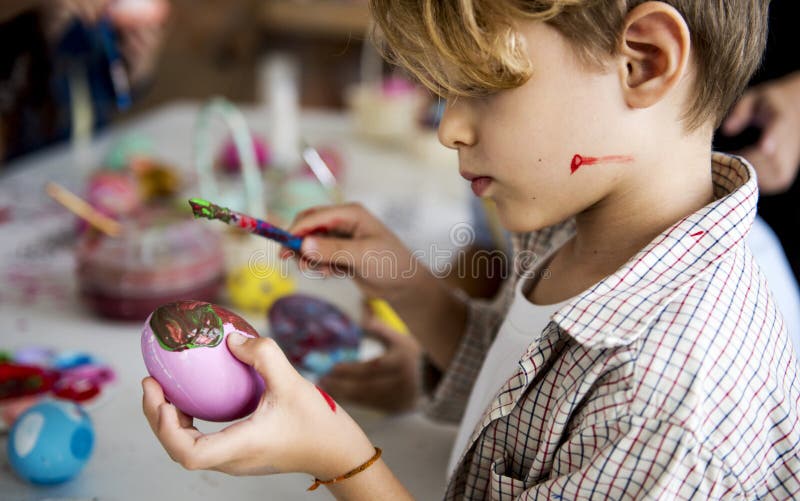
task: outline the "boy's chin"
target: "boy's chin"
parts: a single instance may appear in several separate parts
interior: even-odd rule
[[[498,203],[498,215],[500,222],[505,229],[512,233],[527,233],[540,230],[556,224],[559,221],[550,221],[550,219],[536,213],[529,213],[509,207],[502,207]]]

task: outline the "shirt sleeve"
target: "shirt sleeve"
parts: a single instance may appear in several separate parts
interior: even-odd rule
[[[745,489],[724,462],[680,425],[669,422],[632,416],[627,416],[621,419],[593,425],[576,432],[560,447],[555,457],[551,476],[526,490],[523,482],[507,475],[504,459],[495,460],[491,467],[491,499],[593,499],[597,497],[615,499],[694,499],[745,498]]]

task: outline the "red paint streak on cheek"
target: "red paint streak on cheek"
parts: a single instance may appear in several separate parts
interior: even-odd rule
[[[326,401],[329,406],[334,413],[336,412],[336,404],[334,400],[327,393],[317,386],[315,386],[316,388],[320,393]]]
[[[586,165],[594,165],[604,163],[628,163],[633,162],[634,158],[632,156],[616,155],[600,157],[584,157],[576,153],[571,162],[571,174],[573,174],[583,166]]]

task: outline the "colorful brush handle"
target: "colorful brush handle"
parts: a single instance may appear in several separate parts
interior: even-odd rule
[[[302,237],[294,235],[265,221],[253,217],[212,203],[200,198],[193,198],[188,201],[196,218],[202,217],[212,220],[219,220],[229,225],[238,227],[243,230],[269,239],[280,243],[290,249],[299,252],[302,242]]]

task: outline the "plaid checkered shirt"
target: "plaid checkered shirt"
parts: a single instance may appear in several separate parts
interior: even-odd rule
[[[478,423],[447,486],[446,499],[710,499],[800,498],[800,423],[798,417],[800,394],[796,358],[769,289],[744,241],[755,217],[758,194],[754,170],[740,158],[714,154],[712,163],[715,201],[670,227],[613,274],[577,296],[555,314],[543,332],[531,332],[530,346],[520,360],[509,360],[516,372],[500,389]],[[542,272],[534,256],[545,256],[575,234],[573,220],[545,230],[514,237],[516,273],[493,302],[469,301],[468,326],[452,363],[433,391],[426,411],[432,418],[458,420],[463,413],[472,386],[513,297],[514,283],[523,275]]]

